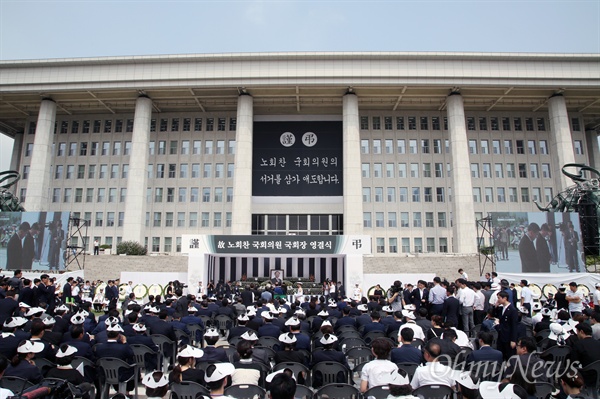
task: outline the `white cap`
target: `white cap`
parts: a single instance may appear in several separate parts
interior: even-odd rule
[[[208,370],[213,369],[210,365],[205,373],[205,382],[213,382],[221,380],[226,377],[231,375],[235,372],[235,368],[233,364],[229,363],[216,363],[213,365],[217,368],[209,375]]]
[[[268,320],[272,320],[275,318],[271,315],[270,311],[263,311],[260,316]]]
[[[143,385],[148,388],[154,389],[166,386],[169,384],[169,381],[166,374],[163,374],[162,371],[155,371],[150,373],[146,373],[146,374],[142,380]],[[160,377],[157,381],[154,376],[155,373],[160,373]]]
[[[321,323],[320,327],[327,326],[332,326],[332,325],[331,321],[327,320],[325,320]]]
[[[458,383],[462,386],[468,389],[474,390],[479,388],[479,383],[475,383],[473,380],[470,372],[460,372],[460,371],[456,373],[454,377],[457,383]]]
[[[26,319],[22,317],[10,317],[4,321],[4,327],[12,328],[16,328],[21,326],[27,323],[27,319]]]
[[[44,325],[47,326],[54,325],[56,321],[55,320],[53,317],[49,316],[42,320]]]
[[[160,313],[160,309],[158,307],[152,306],[148,308],[148,312],[156,314]]]
[[[109,325],[106,330],[112,332],[124,332],[123,328],[118,324],[112,324],[114,325]]]
[[[491,381],[484,381],[479,384],[479,392],[482,399],[512,399],[519,396],[515,394],[514,389],[515,385],[510,383],[506,385],[502,391],[500,391],[500,383]]]
[[[69,311],[69,308],[64,304],[62,304],[60,305],[55,308],[55,312],[57,311],[61,311],[65,312]]]
[[[296,342],[297,340],[295,335],[291,333],[284,333],[279,336],[279,341],[285,344],[292,344]]]
[[[82,315],[85,318],[89,316],[89,312],[85,310],[81,309],[80,309],[78,313]]]
[[[293,326],[300,325],[300,320],[295,316],[291,317],[284,323],[287,326]]]
[[[21,308],[31,308],[31,306],[26,303],[22,302],[21,303],[20,301],[18,306]]]
[[[147,330],[146,326],[142,323],[135,323],[132,327],[133,330],[137,332],[143,332],[147,331]]]
[[[520,313],[527,314],[529,313],[527,309],[522,305],[519,305],[517,308]]]
[[[30,317],[35,315],[38,314],[42,314],[44,311],[44,309],[39,307],[31,307],[33,308],[29,308],[25,314],[26,317]]]
[[[178,357],[191,358],[189,357],[197,358],[201,358],[204,354],[203,350],[197,348],[190,345],[186,345],[184,349],[180,350],[177,355]]]
[[[77,348],[74,347],[69,345],[62,345],[57,351],[56,356],[57,358],[61,358],[70,356],[76,353],[77,353]]]
[[[550,309],[546,308],[542,308],[540,312],[541,315],[544,316],[551,316],[552,312]]]
[[[391,306],[387,305],[382,307],[382,310],[388,313],[394,313],[394,309]]]
[[[410,383],[408,376],[403,376],[403,375],[399,373],[397,369],[396,369],[389,373],[389,377],[385,376],[387,377],[383,380],[388,380],[388,384],[397,385],[405,385]]]
[[[542,308],[542,306],[540,302],[534,302],[532,306],[532,310],[537,312],[541,310]]]
[[[412,320],[415,320],[415,316],[413,312],[405,309],[401,311],[404,318],[405,317]]]
[[[321,310],[317,315],[317,316],[322,317],[328,317],[329,315],[328,311],[325,310]]]
[[[267,382],[271,382],[276,375],[283,373],[286,369],[280,369],[269,374],[265,377],[265,381]],[[292,373],[292,377],[295,381],[296,379],[296,378],[293,372]],[[287,369],[291,371],[293,370],[289,369]]]
[[[258,337],[254,331],[246,331],[241,335],[241,339],[248,341],[257,341],[258,339]]]
[[[70,320],[71,324],[78,325],[83,324],[85,320],[85,316],[84,318],[81,314],[74,314],[71,318]]]
[[[25,340],[18,346],[17,351],[19,353],[39,353],[43,351],[45,346],[42,342],[36,341]]]
[[[305,317],[306,313],[300,308],[298,308],[295,312],[294,314],[300,316],[300,315],[304,315]]]
[[[413,304],[408,304],[404,306],[404,308],[405,310],[414,311],[416,310],[416,306]]]
[[[118,324],[120,323],[120,320],[116,317],[112,316],[105,319],[105,324],[106,326]]]
[[[324,345],[332,344],[338,341],[337,337],[333,334],[326,334],[320,339],[320,343]]]
[[[218,337],[219,335],[219,333],[217,329],[212,327],[206,330],[204,334],[205,337]]]
[[[357,309],[361,311],[362,312],[367,312],[368,310],[368,306],[365,304],[361,304],[357,306]]]
[[[237,317],[238,321],[249,321],[249,318],[247,314],[242,314]]]

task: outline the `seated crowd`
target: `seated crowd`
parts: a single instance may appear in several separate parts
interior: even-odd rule
[[[148,397],[163,397],[174,384],[192,382],[204,387],[198,392],[213,396],[236,397],[229,386],[250,385],[260,387],[270,392],[272,398],[292,398],[302,384],[313,392],[332,383],[347,384],[368,395],[380,386],[389,386],[389,397],[410,398],[433,385],[461,391],[462,397],[534,397],[541,386],[548,388],[556,398],[576,397],[583,389],[597,389],[594,368],[600,357],[600,310],[597,291],[588,305],[575,283],[561,287],[555,295],[538,299],[530,294],[527,281],[521,281],[520,299],[506,280],[498,280],[496,275],[483,282],[469,282],[465,275],[452,283],[435,278],[433,282],[419,281],[416,287],[395,282],[386,295],[379,289],[357,301],[337,295],[296,297],[293,303],[277,295],[266,295],[256,286],[247,286],[240,295],[229,297],[184,295],[180,287],[166,298],[153,296],[139,302],[131,292],[122,303],[112,293],[98,318],[91,307],[91,301],[58,293],[47,274],[34,281],[21,279],[17,270],[13,278],[0,281],[0,376],[20,377],[36,385],[46,378],[63,379],[85,391],[94,384],[99,392],[102,388],[102,359],[118,358],[133,366],[119,374],[120,381],[127,382],[127,393],[132,390],[138,377],[145,386]],[[69,279],[70,292],[83,282]],[[148,353],[136,358],[136,351],[145,347]],[[76,359],[86,359],[85,367],[77,367]]]

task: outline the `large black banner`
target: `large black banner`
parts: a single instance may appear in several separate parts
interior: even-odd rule
[[[342,167],[342,122],[321,122],[254,122],[253,155],[253,167],[252,196],[343,196]]]

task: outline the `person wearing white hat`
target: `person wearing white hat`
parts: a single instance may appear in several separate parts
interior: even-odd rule
[[[264,386],[264,378],[268,368],[253,360],[253,347],[251,342],[242,340],[236,345],[236,350],[239,357],[239,360],[233,363],[235,370],[232,376],[232,385],[248,384],[255,385]]]
[[[147,327],[142,323],[136,323],[131,326],[131,328],[135,335],[127,336],[127,343],[130,345],[144,345],[150,348],[154,352],[158,353],[159,347],[157,346],[149,335],[147,335]],[[146,369],[150,370],[156,367],[157,361],[157,354],[146,354],[144,358],[145,360]]]
[[[311,351],[311,341],[308,335],[301,331],[301,320],[295,315],[289,318],[285,323],[285,326],[289,328],[289,332],[295,335],[296,339],[296,349],[301,349]]]
[[[548,329],[549,329],[551,323],[550,318],[552,313],[550,309],[546,308],[542,308],[538,314],[541,319],[541,320],[534,324],[534,334],[536,334],[543,330]]]
[[[398,332],[398,340],[400,340],[400,335],[402,330],[406,328],[411,328],[414,332],[414,339],[419,339],[425,342],[426,338],[423,329],[418,325],[416,324],[415,320],[416,318],[413,311],[410,311],[405,309],[401,311],[405,321],[405,324],[401,326]]]
[[[215,346],[220,338],[219,332],[216,328],[212,327],[206,330],[204,334],[204,339],[205,343],[204,348],[204,353],[202,357],[201,361],[212,362],[228,362],[229,360],[226,352],[223,348]]]
[[[169,381],[166,375],[161,371],[155,371],[146,374],[142,380],[142,384],[143,384],[146,390],[146,397],[149,399],[155,399],[162,398],[166,396],[169,390]]]
[[[288,368],[276,371],[268,375],[265,380],[268,384],[269,394],[268,399],[294,399],[297,384],[292,370]]]
[[[17,355],[12,360],[4,375],[6,377],[10,376],[23,378],[23,379],[35,384],[39,383],[43,377],[38,367],[33,363],[33,359],[37,353],[39,353],[44,350],[44,345],[39,342],[33,342],[29,340],[22,341],[17,348]]]
[[[296,348],[297,339],[295,334],[288,332],[289,333],[284,333],[279,336],[278,339],[282,344],[282,348],[277,352],[274,359],[276,364],[287,362],[294,362],[301,363],[308,366],[308,360],[303,353],[298,351]]]
[[[169,381],[172,383],[179,383],[183,381],[189,381],[204,385],[204,370],[195,368],[196,362],[204,356],[204,351],[190,345],[186,345],[181,347],[177,355],[177,365],[175,365],[169,376]]]
[[[46,327],[44,323],[41,319],[33,319],[31,323],[31,331],[30,329],[31,336],[30,340],[36,343],[40,343],[44,346],[43,350],[35,355],[34,359],[40,358],[44,358],[52,362],[55,362],[54,350],[51,344],[47,341],[42,339]]]
[[[259,337],[269,336],[274,338],[278,338],[281,332],[281,328],[276,325],[272,324],[273,317],[269,311],[263,311],[261,315],[264,320],[264,325],[258,328],[257,334]]]
[[[63,344],[57,349],[55,357],[57,366],[47,371],[46,378],[56,378],[65,380],[74,385],[81,385],[84,381],[82,374],[71,366],[71,363],[77,352],[77,348],[74,347],[67,344]]]
[[[227,385],[231,381],[231,377],[235,371],[235,367],[230,363],[216,363],[208,366],[205,375],[205,380],[210,390],[211,397],[217,397],[225,399],[235,399],[235,398],[224,394],[224,390]]]
[[[319,341],[323,346],[323,350],[314,352],[312,358],[311,367],[322,361],[334,361],[339,363],[343,365],[348,369],[350,369],[348,365],[347,360],[344,354],[340,351],[334,349],[334,344],[336,344],[338,340],[336,336],[333,334],[326,333],[321,337]]]
[[[123,330],[119,324],[109,325],[106,329],[107,337],[107,342],[96,344],[94,348],[97,358],[114,357],[121,359],[131,365],[135,365],[135,361],[133,352],[126,340],[126,337],[122,334]],[[126,381],[131,378],[134,372],[133,368],[129,370],[124,370],[119,373],[119,381]],[[132,380],[127,383],[127,392],[132,390],[134,381]]]
[[[260,362],[266,366],[270,366],[270,362],[268,353],[262,348],[256,348],[255,346],[258,341],[258,337],[255,331],[249,330],[240,336],[241,339],[247,341],[251,344],[252,348],[252,358],[254,362]],[[239,360],[239,356],[236,351],[234,355],[234,359],[235,361]]]
[[[493,381],[482,381],[479,385],[479,394],[482,399],[527,399],[528,397],[527,392],[521,387],[515,384],[509,383],[501,383]]]

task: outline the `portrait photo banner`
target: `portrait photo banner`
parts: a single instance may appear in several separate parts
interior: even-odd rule
[[[578,213],[570,212],[561,213],[555,212],[499,212],[490,214],[492,227],[494,254],[496,262],[496,272],[501,273],[577,273],[586,272],[584,251]]]
[[[336,121],[316,121],[312,122],[254,122],[253,152],[252,195],[265,197],[280,196],[343,196],[343,179],[342,122]]]

